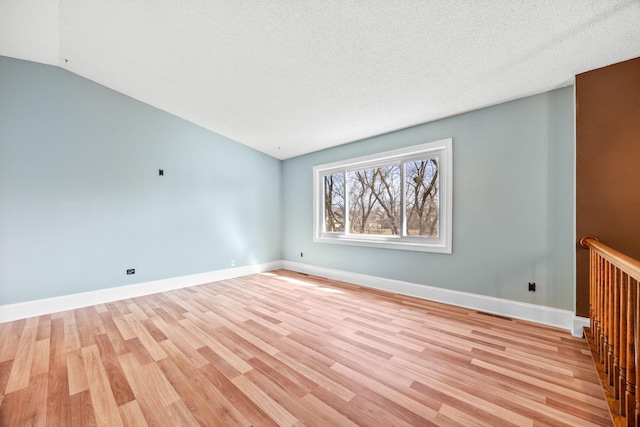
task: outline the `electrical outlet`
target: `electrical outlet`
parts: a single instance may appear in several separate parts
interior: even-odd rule
[[[536,290],[536,283],[534,282],[529,282],[528,285],[528,291],[531,292],[535,292]]]
[[[232,258],[230,261],[230,266],[233,267],[235,266],[235,262]]]
[[[135,274],[135,269],[131,268],[133,269],[127,269],[126,272],[127,275],[131,275]]]

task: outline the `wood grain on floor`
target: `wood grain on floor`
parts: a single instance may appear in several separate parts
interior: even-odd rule
[[[0,426],[78,426],[213,425],[422,426],[609,426],[612,422],[586,342],[562,330],[297,273],[279,270],[230,280],[0,324]]]

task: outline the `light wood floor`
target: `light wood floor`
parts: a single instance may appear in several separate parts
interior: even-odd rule
[[[201,286],[0,324],[0,426],[112,426],[269,425],[472,426],[612,425],[586,342],[556,329],[280,270]]]

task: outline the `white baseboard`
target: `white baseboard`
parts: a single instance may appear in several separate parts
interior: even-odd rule
[[[104,303],[162,292],[213,282],[267,271],[283,267],[281,261],[277,261],[260,264],[214,271],[129,285],[49,298],[6,305],[0,305],[0,323],[31,317],[63,311]]]
[[[591,319],[578,316],[575,316],[574,319],[573,324],[572,335],[578,337],[583,337],[583,328],[591,326],[590,325],[590,320]]]
[[[486,296],[451,290],[362,274],[349,272],[283,260],[282,267],[289,270],[310,274],[401,294],[463,307],[490,313],[552,326],[571,331],[573,336],[582,337],[582,326],[588,326],[588,319],[577,317],[572,311]]]
[[[589,325],[589,319],[575,316],[571,311],[468,293],[373,276],[288,261],[276,261],[266,263],[203,273],[81,293],[0,306],[0,323],[130,298],[223,280],[281,268],[356,284],[364,286],[435,301],[500,315],[552,326],[568,330],[575,336],[582,337],[582,328]]]

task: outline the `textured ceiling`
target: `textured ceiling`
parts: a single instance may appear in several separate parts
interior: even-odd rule
[[[0,0],[0,55],[56,65],[280,159],[284,159],[571,84],[576,74],[640,55],[640,0],[434,1],[419,0],[319,1],[276,0],[261,2],[235,0]]]

